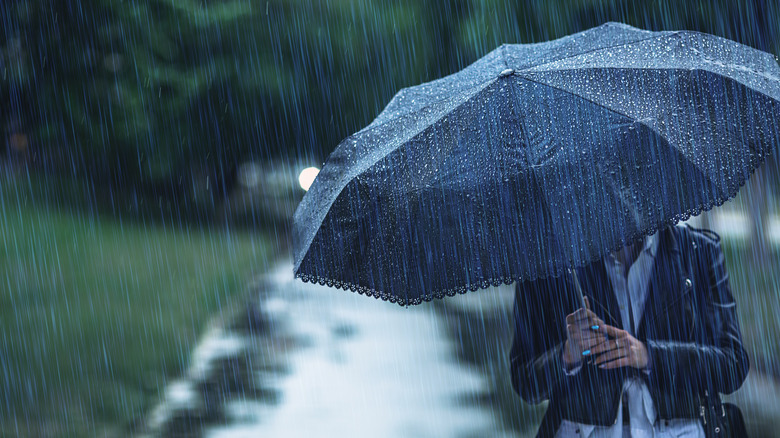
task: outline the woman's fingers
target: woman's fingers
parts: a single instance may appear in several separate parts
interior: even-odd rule
[[[597,330],[604,323],[596,314],[591,311],[584,309],[578,309],[578,310],[566,316],[566,323],[569,325],[580,325],[587,329]]]
[[[618,359],[622,357],[626,357],[628,353],[628,348],[621,345],[619,348],[613,349],[604,353],[595,358],[594,364],[599,365],[603,363],[612,361]]]
[[[567,335],[569,339],[573,340],[578,342],[591,339],[595,339],[601,341],[605,340],[607,336],[599,331],[590,330],[590,328],[580,325],[567,325]]]
[[[608,342],[602,337],[600,338],[592,338],[585,341],[581,344],[582,351],[584,356],[594,356],[603,352],[602,346]]]
[[[588,320],[590,318],[590,314],[588,310],[581,308],[570,314],[566,316],[566,320],[567,324],[574,324],[579,322]]]
[[[597,333],[589,332],[585,332],[589,334],[582,336],[579,340],[580,344],[588,348],[592,348],[605,343],[609,340],[603,335]]]
[[[628,337],[628,333],[624,330],[606,324],[601,328],[606,335],[610,337],[619,339]]]
[[[631,361],[629,357],[625,356],[613,361],[604,363],[598,366],[603,369],[611,369],[623,367],[633,366]]]
[[[605,334],[603,328],[606,324],[593,312],[590,309],[590,302],[585,296],[585,308],[578,309],[570,314],[566,316],[567,342],[570,342],[573,349],[572,351],[576,351],[585,356],[591,355],[591,348],[604,342]]]
[[[587,296],[582,298],[584,298],[586,309],[590,317],[588,322],[590,329],[594,330],[598,330],[602,324],[602,321],[596,316],[594,312],[592,312],[591,307],[589,300]]]
[[[591,348],[591,354],[596,355],[604,353],[621,348],[620,342],[615,339],[611,339],[602,337],[600,342],[596,345]]]
[[[591,348],[604,342],[606,338],[603,334],[589,330],[579,328],[579,326],[572,326],[567,326],[568,334],[568,339],[576,345],[578,350],[582,355],[587,356],[591,354]]]

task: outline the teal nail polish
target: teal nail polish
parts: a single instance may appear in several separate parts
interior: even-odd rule
[[[596,330],[600,329],[599,328],[599,326],[598,325],[595,325],[591,326],[591,329]]]
[[[590,354],[590,350],[586,350],[582,352],[582,355],[585,356],[589,354]]]

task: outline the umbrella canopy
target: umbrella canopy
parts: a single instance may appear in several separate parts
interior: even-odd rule
[[[432,82],[401,90],[370,125],[344,140],[330,156],[294,215],[295,275],[301,279],[346,289],[407,305],[499,284],[560,275],[569,267],[583,266],[658,229],[710,209],[733,197],[780,137],[780,67],[771,55],[725,39],[696,32],[649,32],[613,22],[547,43],[503,45],[460,72]]]

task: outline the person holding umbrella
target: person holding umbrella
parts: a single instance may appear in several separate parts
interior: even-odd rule
[[[293,217],[294,274],[301,279],[408,306],[517,281],[516,338],[511,357],[514,386],[530,402],[551,401],[540,435],[624,436],[623,421],[634,436],[686,432],[725,437],[730,409],[720,403],[719,394],[737,390],[748,369],[717,235],[675,225],[730,200],[780,140],[780,66],[772,55],[716,36],[688,31],[649,32],[619,23],[608,24],[544,43],[502,45],[460,71],[434,81],[400,90],[371,124],[343,140],[329,157]]]
[[[515,337],[510,356],[513,386],[524,400],[534,404],[549,399],[549,407],[539,431],[539,436],[574,437],[678,437],[731,436],[742,436],[744,428],[739,418],[730,422],[717,393],[730,393],[741,387],[749,368],[748,356],[742,344],[735,303],[730,290],[724,259],[717,233],[673,225],[608,256],[578,271],[588,308],[583,309],[569,277],[551,278],[517,284],[515,308]]]

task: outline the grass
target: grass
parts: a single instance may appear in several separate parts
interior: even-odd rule
[[[246,282],[267,265],[271,245],[268,236],[258,233],[173,227],[160,221],[148,225],[65,210],[39,203],[23,183],[5,178],[0,189],[0,435],[59,436],[92,436],[111,431],[119,435],[132,422],[142,417],[159,398],[167,380],[184,372],[190,352],[211,316],[247,298]]]

